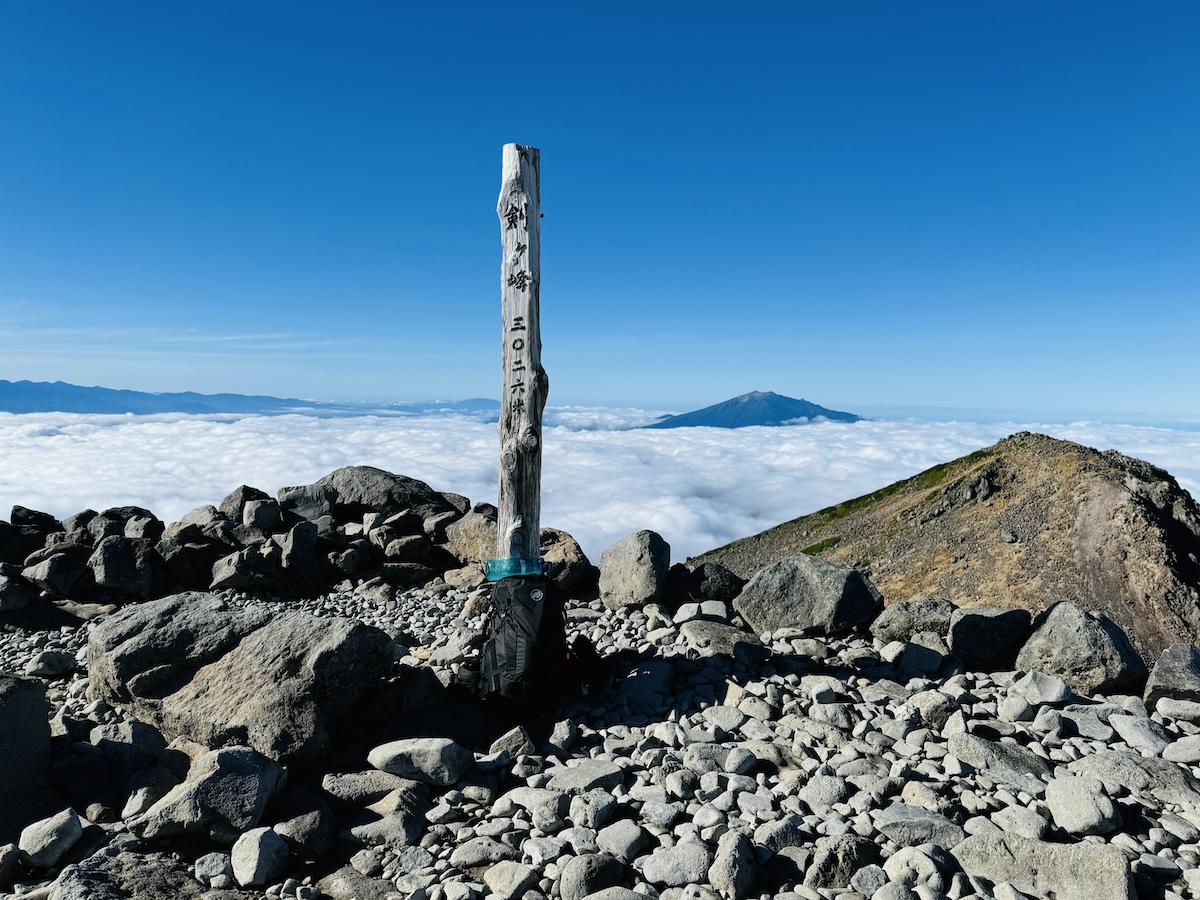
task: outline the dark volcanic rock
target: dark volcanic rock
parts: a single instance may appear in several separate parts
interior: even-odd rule
[[[405,510],[412,510],[425,519],[447,512],[458,513],[443,496],[421,481],[368,466],[350,466],[335,471],[309,486],[281,489],[279,497],[281,506],[311,519],[309,512],[320,510],[317,515],[331,513],[341,522],[360,521],[364,513],[375,512],[387,517]],[[330,508],[321,508],[328,502]]]
[[[21,569],[12,564],[0,562],[0,613],[12,610],[22,609],[30,603],[37,599],[37,590],[21,575]]]
[[[937,598],[921,598],[915,600],[892,603],[871,623],[870,630],[872,635],[886,644],[891,641],[909,642],[916,633],[929,632],[946,636],[950,628],[951,617],[957,608],[948,600]]]
[[[350,620],[317,618],[300,612],[270,613],[260,607],[234,607],[210,595],[189,593],[124,609],[93,629],[89,644],[88,661],[91,697],[126,706],[137,717],[156,725],[169,737],[182,735],[213,747],[242,742],[279,761],[310,760],[321,757],[329,746],[331,721],[346,713],[370,686],[391,671],[393,643],[382,631]]]
[[[659,600],[663,592],[670,563],[670,546],[661,536],[651,530],[641,530],[618,540],[603,550],[600,557],[599,591],[602,601],[610,609],[638,606]]]
[[[801,554],[778,562],[758,573],[744,588],[732,605],[753,630],[760,633],[792,628],[819,635],[838,634],[872,621],[883,607],[883,598],[868,578],[858,571],[829,563],[817,557]]]
[[[8,842],[15,842],[24,826],[51,813],[56,802],[47,787],[46,777],[50,762],[51,743],[45,687],[39,680],[0,674],[0,774],[0,846]]]
[[[1030,634],[1032,617],[1028,611],[990,607],[974,607],[955,610],[951,616],[947,633],[947,643],[950,651],[970,669],[988,671],[1013,659]]]
[[[1200,701],[1200,650],[1189,644],[1175,644],[1164,651],[1151,671],[1145,689],[1144,698],[1147,705],[1152,708],[1163,697],[1188,701]]]
[[[129,820],[131,831],[147,839],[184,835],[203,835],[218,843],[231,844],[245,830],[256,827],[261,821],[268,806],[283,788],[287,773],[282,766],[248,747],[229,747],[208,751],[193,745],[185,749],[195,751],[185,780],[171,789],[143,813]]]
[[[162,900],[166,898],[190,900],[214,896],[191,875],[185,862],[173,854],[159,853],[121,852],[120,846],[112,846],[78,864],[67,867],[51,887],[48,900]],[[219,892],[222,900],[252,900],[261,896],[261,892],[226,890]]]
[[[7,563],[20,566],[31,553],[43,546],[46,536],[40,533],[36,528],[28,526],[20,526],[6,522],[0,521],[0,563]]]
[[[1033,622],[1033,633],[1017,655],[1017,666],[1026,671],[1034,670],[1063,677],[1075,692],[1082,694],[1141,693],[1148,674],[1145,665],[1123,632],[1104,616],[1086,612],[1068,602],[1059,602],[1042,614]]]
[[[90,574],[90,582],[100,594],[111,594],[125,600],[146,600],[152,596],[155,555],[154,543],[147,538],[129,538],[122,535],[110,535],[99,541],[87,563]]]

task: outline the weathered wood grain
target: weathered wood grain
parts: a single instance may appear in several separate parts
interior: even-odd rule
[[[502,388],[499,430],[500,446],[497,558],[536,558],[539,554],[542,441],[542,415],[548,392],[548,378],[541,364],[540,311],[540,154],[537,148],[508,143],[503,149],[502,184],[497,206],[503,251],[501,270],[502,317]]]

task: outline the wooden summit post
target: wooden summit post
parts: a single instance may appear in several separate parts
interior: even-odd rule
[[[540,313],[540,157],[538,148],[506,143],[503,148],[502,183],[497,206],[503,251],[501,270],[502,319],[502,387],[499,432],[500,444],[497,559],[488,563],[488,577],[495,580],[507,574],[542,573],[537,561],[540,551],[540,519],[542,439],[542,415],[548,392],[548,378],[541,364]]]

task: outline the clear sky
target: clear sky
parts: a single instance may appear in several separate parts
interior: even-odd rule
[[[503,143],[530,143],[542,151],[544,357],[554,404],[622,404],[681,410],[767,389],[862,414],[953,408],[1021,415],[1200,421],[1197,357],[1200,294],[1200,3],[1188,2],[687,2],[361,3],[0,0],[0,379],[60,380],[142,390],[262,393],[328,400],[455,399],[499,394],[499,228],[495,213]]]

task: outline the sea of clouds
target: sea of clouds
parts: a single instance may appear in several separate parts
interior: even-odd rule
[[[571,532],[594,562],[608,543],[644,527],[659,532],[671,545],[675,562],[796,517],[866,493],[991,444],[1016,431],[1037,431],[1101,449],[1113,448],[1164,468],[1195,496],[1200,488],[1200,432],[1130,425],[936,422],[912,420],[812,423],[787,427],[640,429],[630,427],[652,421],[658,412],[627,409],[551,408],[545,415],[542,524]],[[85,509],[138,504],[170,522],[201,504],[215,503],[243,483],[274,494],[281,486],[307,484],[344,465],[369,465],[423,480],[436,489],[466,495],[474,501],[496,502],[498,441],[495,424],[455,413],[406,417],[224,416],[183,415],[111,416],[48,413],[0,416],[0,517],[17,504],[63,517]]]

